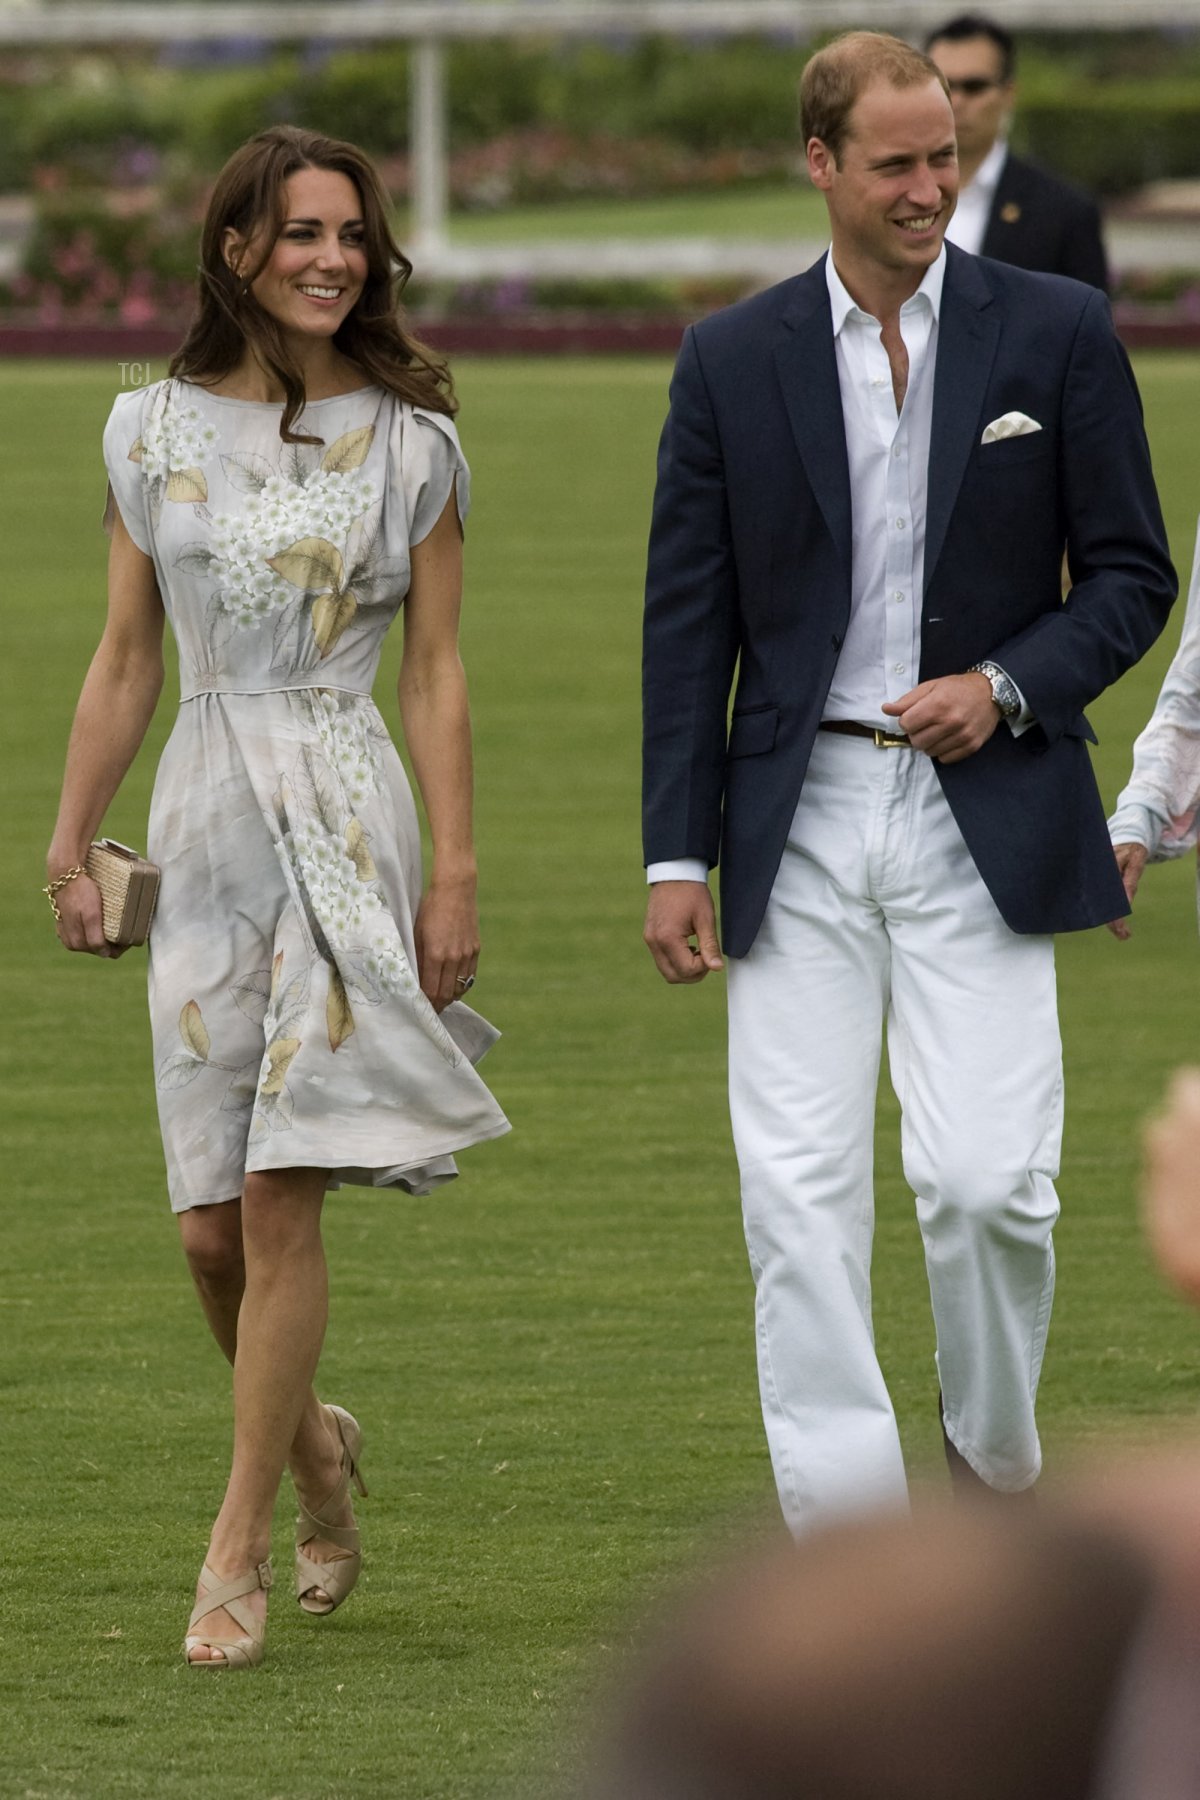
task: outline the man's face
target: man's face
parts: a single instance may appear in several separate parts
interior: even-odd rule
[[[914,273],[913,290],[939,253],[957,198],[958,174],[953,113],[939,82],[931,78],[926,85],[900,90],[881,78],[869,84],[851,110],[848,132],[837,163],[821,140],[813,138],[808,145],[809,172],[814,184],[825,193],[829,210],[835,256],[844,278],[851,263],[858,273]]]
[[[999,49],[986,35],[959,41],[933,40],[928,54],[949,82],[960,154],[965,161],[981,161],[990,151],[1011,109],[1014,96],[1013,82],[1003,79],[1003,58]]]

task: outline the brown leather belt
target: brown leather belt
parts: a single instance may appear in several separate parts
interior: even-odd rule
[[[872,740],[877,748],[913,747],[910,739],[904,734],[890,732],[854,721],[832,720],[820,722],[820,730]]]

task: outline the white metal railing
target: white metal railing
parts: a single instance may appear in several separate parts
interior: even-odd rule
[[[955,0],[557,0],[343,0],[300,0],[280,4],[188,3],[37,3],[4,6],[0,0],[0,45],[98,47],[232,40],[411,43],[412,252],[427,277],[472,277],[516,269],[570,275],[580,270],[691,272],[727,267],[773,270],[787,246],[677,239],[648,242],[530,245],[478,251],[452,244],[449,233],[444,52],[447,41],[488,37],[586,37],[667,33],[691,38],[761,33],[802,42],[827,29],[852,26],[886,28],[915,38],[954,10]],[[1012,29],[1200,26],[1200,0],[990,0],[988,11]]]
[[[190,4],[177,0],[157,4],[0,4],[0,43],[19,44],[197,41],[242,36],[276,39],[333,38],[349,41],[451,37],[681,33],[689,35],[771,32],[806,38],[826,29],[855,25],[920,33],[955,9],[944,0],[435,0],[310,0],[276,4]],[[1013,29],[1169,27],[1200,23],[1200,0],[990,0],[987,11]]]

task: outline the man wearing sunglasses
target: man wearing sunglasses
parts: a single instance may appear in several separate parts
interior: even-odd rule
[[[947,21],[928,36],[925,49],[947,80],[955,116],[961,186],[957,209],[945,236],[961,248],[1024,268],[1069,276],[1107,290],[1108,274],[1098,209],[1089,196],[1009,151],[1005,136],[1014,101],[1015,44],[1008,31],[984,15],[967,13]]]

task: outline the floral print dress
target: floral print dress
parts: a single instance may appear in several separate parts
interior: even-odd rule
[[[409,589],[409,550],[433,528],[453,489],[465,517],[470,479],[452,423],[373,387],[309,404],[298,426],[321,444],[283,444],[279,406],[218,397],[186,382],[166,381],[116,399],[103,443],[112,495],[133,541],[151,558],[180,656],[180,709],[156,776],[147,850],[163,874],[149,945],[149,990],[159,1111],[174,1211],[237,1197],[246,1172],[300,1166],[329,1168],[332,1180],[426,1192],[456,1174],[452,1152],[503,1133],[509,1125],[473,1066],[498,1034],[461,1001],[438,1015],[418,988],[412,923],[421,892],[419,828],[410,786],[370,692],[384,635]]]

